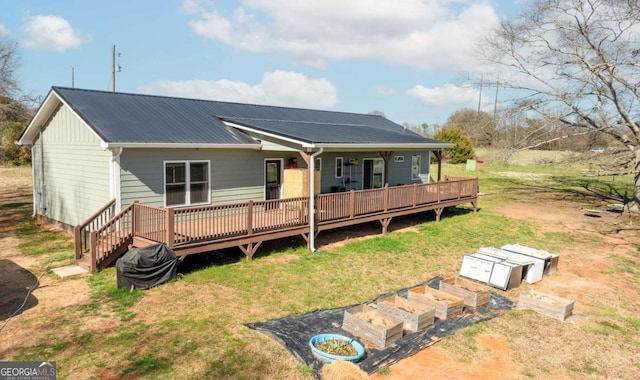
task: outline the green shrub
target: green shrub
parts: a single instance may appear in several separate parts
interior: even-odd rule
[[[475,159],[475,152],[469,137],[465,135],[461,129],[456,127],[443,127],[434,137],[436,139],[454,143],[457,145],[452,149],[444,151],[444,157],[449,159],[453,165],[466,162],[467,159]]]

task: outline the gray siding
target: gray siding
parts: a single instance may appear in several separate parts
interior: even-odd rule
[[[324,153],[320,156],[322,160],[321,187],[321,192],[325,193],[330,191],[332,186],[345,186],[347,190],[353,189],[357,190],[362,189],[363,167],[363,159],[368,158],[379,158],[377,150],[373,152],[343,152],[345,153],[333,152]],[[405,151],[403,152],[395,152],[393,156],[404,156],[404,162],[394,162],[392,156],[389,166],[389,186],[401,184],[425,183],[429,182],[430,170],[430,162],[429,164],[430,151]],[[412,155],[421,155],[421,180],[411,180],[411,165]],[[336,157],[342,157],[345,164],[342,178],[335,178],[335,161]],[[348,165],[350,159],[357,159],[360,165]],[[300,167],[307,167],[303,160],[298,159],[298,163]]]
[[[36,192],[34,209],[35,213],[71,226],[80,224],[110,200],[110,190],[109,166],[111,153],[100,148],[100,140],[65,106],[61,106],[54,114],[35,141],[32,149],[34,170],[34,191]],[[44,184],[45,191],[44,204],[42,194]]]
[[[215,205],[222,204],[246,202],[250,200],[263,200],[265,195],[264,184],[264,158],[278,158],[291,155],[251,150],[215,149],[125,149],[121,156],[121,191],[123,207],[136,199],[142,203],[160,207],[164,207],[164,161],[209,160],[210,164],[211,203]]]

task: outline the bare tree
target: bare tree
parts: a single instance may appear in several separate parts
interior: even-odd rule
[[[19,66],[18,47],[17,43],[13,42],[5,37],[0,37],[0,96],[6,96],[8,97],[14,95],[18,89],[18,85],[15,76],[15,72]]]
[[[461,109],[450,115],[444,126],[447,127],[456,127],[462,130],[471,140],[475,147],[487,147],[494,146],[496,142],[496,137],[497,133],[496,128],[496,123],[493,117],[482,111],[478,112],[470,109]]]
[[[564,125],[576,134],[603,133],[612,137],[626,154],[626,162],[633,168],[635,181],[633,194],[627,201],[630,208],[639,209],[640,201],[640,8],[636,0],[537,0],[526,9],[517,20],[503,22],[483,46],[485,58],[506,68],[512,76],[507,84],[519,95],[516,103],[534,117]]]

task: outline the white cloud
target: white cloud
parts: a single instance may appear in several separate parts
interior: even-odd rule
[[[137,91],[151,94],[235,102],[293,107],[299,107],[319,109],[329,109],[335,106],[338,102],[337,90],[333,84],[325,78],[311,79],[300,73],[278,70],[264,74],[260,83],[252,85],[243,82],[224,80],[211,81],[205,80],[170,81],[156,81],[139,87]]]
[[[23,26],[25,35],[24,44],[26,48],[37,50],[47,50],[61,52],[80,46],[83,41],[78,31],[74,29],[68,21],[61,17],[53,15],[40,15],[36,16],[29,16]]]
[[[443,0],[310,0],[302,1],[280,0],[245,0],[241,6],[225,15],[211,4],[196,0],[185,0],[182,7],[192,11],[193,17],[189,24],[196,34],[249,52],[280,52],[292,54],[302,62],[313,62],[315,66],[323,67],[326,61],[349,61],[366,59],[427,69],[437,69],[473,71],[480,68],[473,61],[476,39],[498,23],[498,17],[488,0],[477,1],[472,3]]]
[[[390,88],[383,86],[376,86],[375,89],[376,93],[380,95],[387,96],[391,96],[396,94],[396,90],[392,88]]]
[[[204,12],[208,8],[216,6],[213,0],[183,0],[182,9],[183,12],[192,14],[193,13]]]
[[[8,35],[9,33],[8,29],[4,26],[5,25],[0,24],[0,37],[2,37]]]
[[[477,104],[478,94],[479,94],[478,90],[470,86],[459,86],[452,84],[446,84],[440,87],[428,88],[421,85],[418,85],[408,90],[407,94],[417,98],[424,104],[428,106],[445,107],[454,107],[458,108],[471,106],[475,101]]]

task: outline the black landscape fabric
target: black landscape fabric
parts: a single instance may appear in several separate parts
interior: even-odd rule
[[[118,288],[128,287],[132,287],[136,289],[148,289],[172,280],[176,279],[177,275],[178,260],[174,252],[164,244],[156,244],[141,248],[133,248],[126,253],[116,261],[117,279]]]
[[[435,325],[422,331],[414,333],[407,333],[393,345],[384,349],[377,349],[367,346],[364,359],[357,363],[362,370],[368,373],[372,373],[380,366],[387,366],[413,354],[446,336],[480,321],[489,319],[499,316],[502,312],[512,309],[514,303],[503,296],[492,291],[489,304],[479,308],[473,312],[465,312],[461,316],[440,320],[436,318]],[[357,337],[341,329],[344,311],[358,305],[351,305],[339,308],[324,310],[317,310],[306,314],[296,315],[274,320],[247,324],[249,328],[261,331],[277,341],[290,351],[297,359],[306,364],[313,367],[317,374],[322,367],[323,363],[314,357],[308,344],[312,337],[319,334],[330,333],[338,334],[355,338],[362,343]],[[437,277],[422,284],[403,289],[396,292],[382,295],[369,303],[375,303],[378,298],[387,297],[392,295],[407,296],[408,289],[425,285],[438,289],[439,281],[443,278]]]

